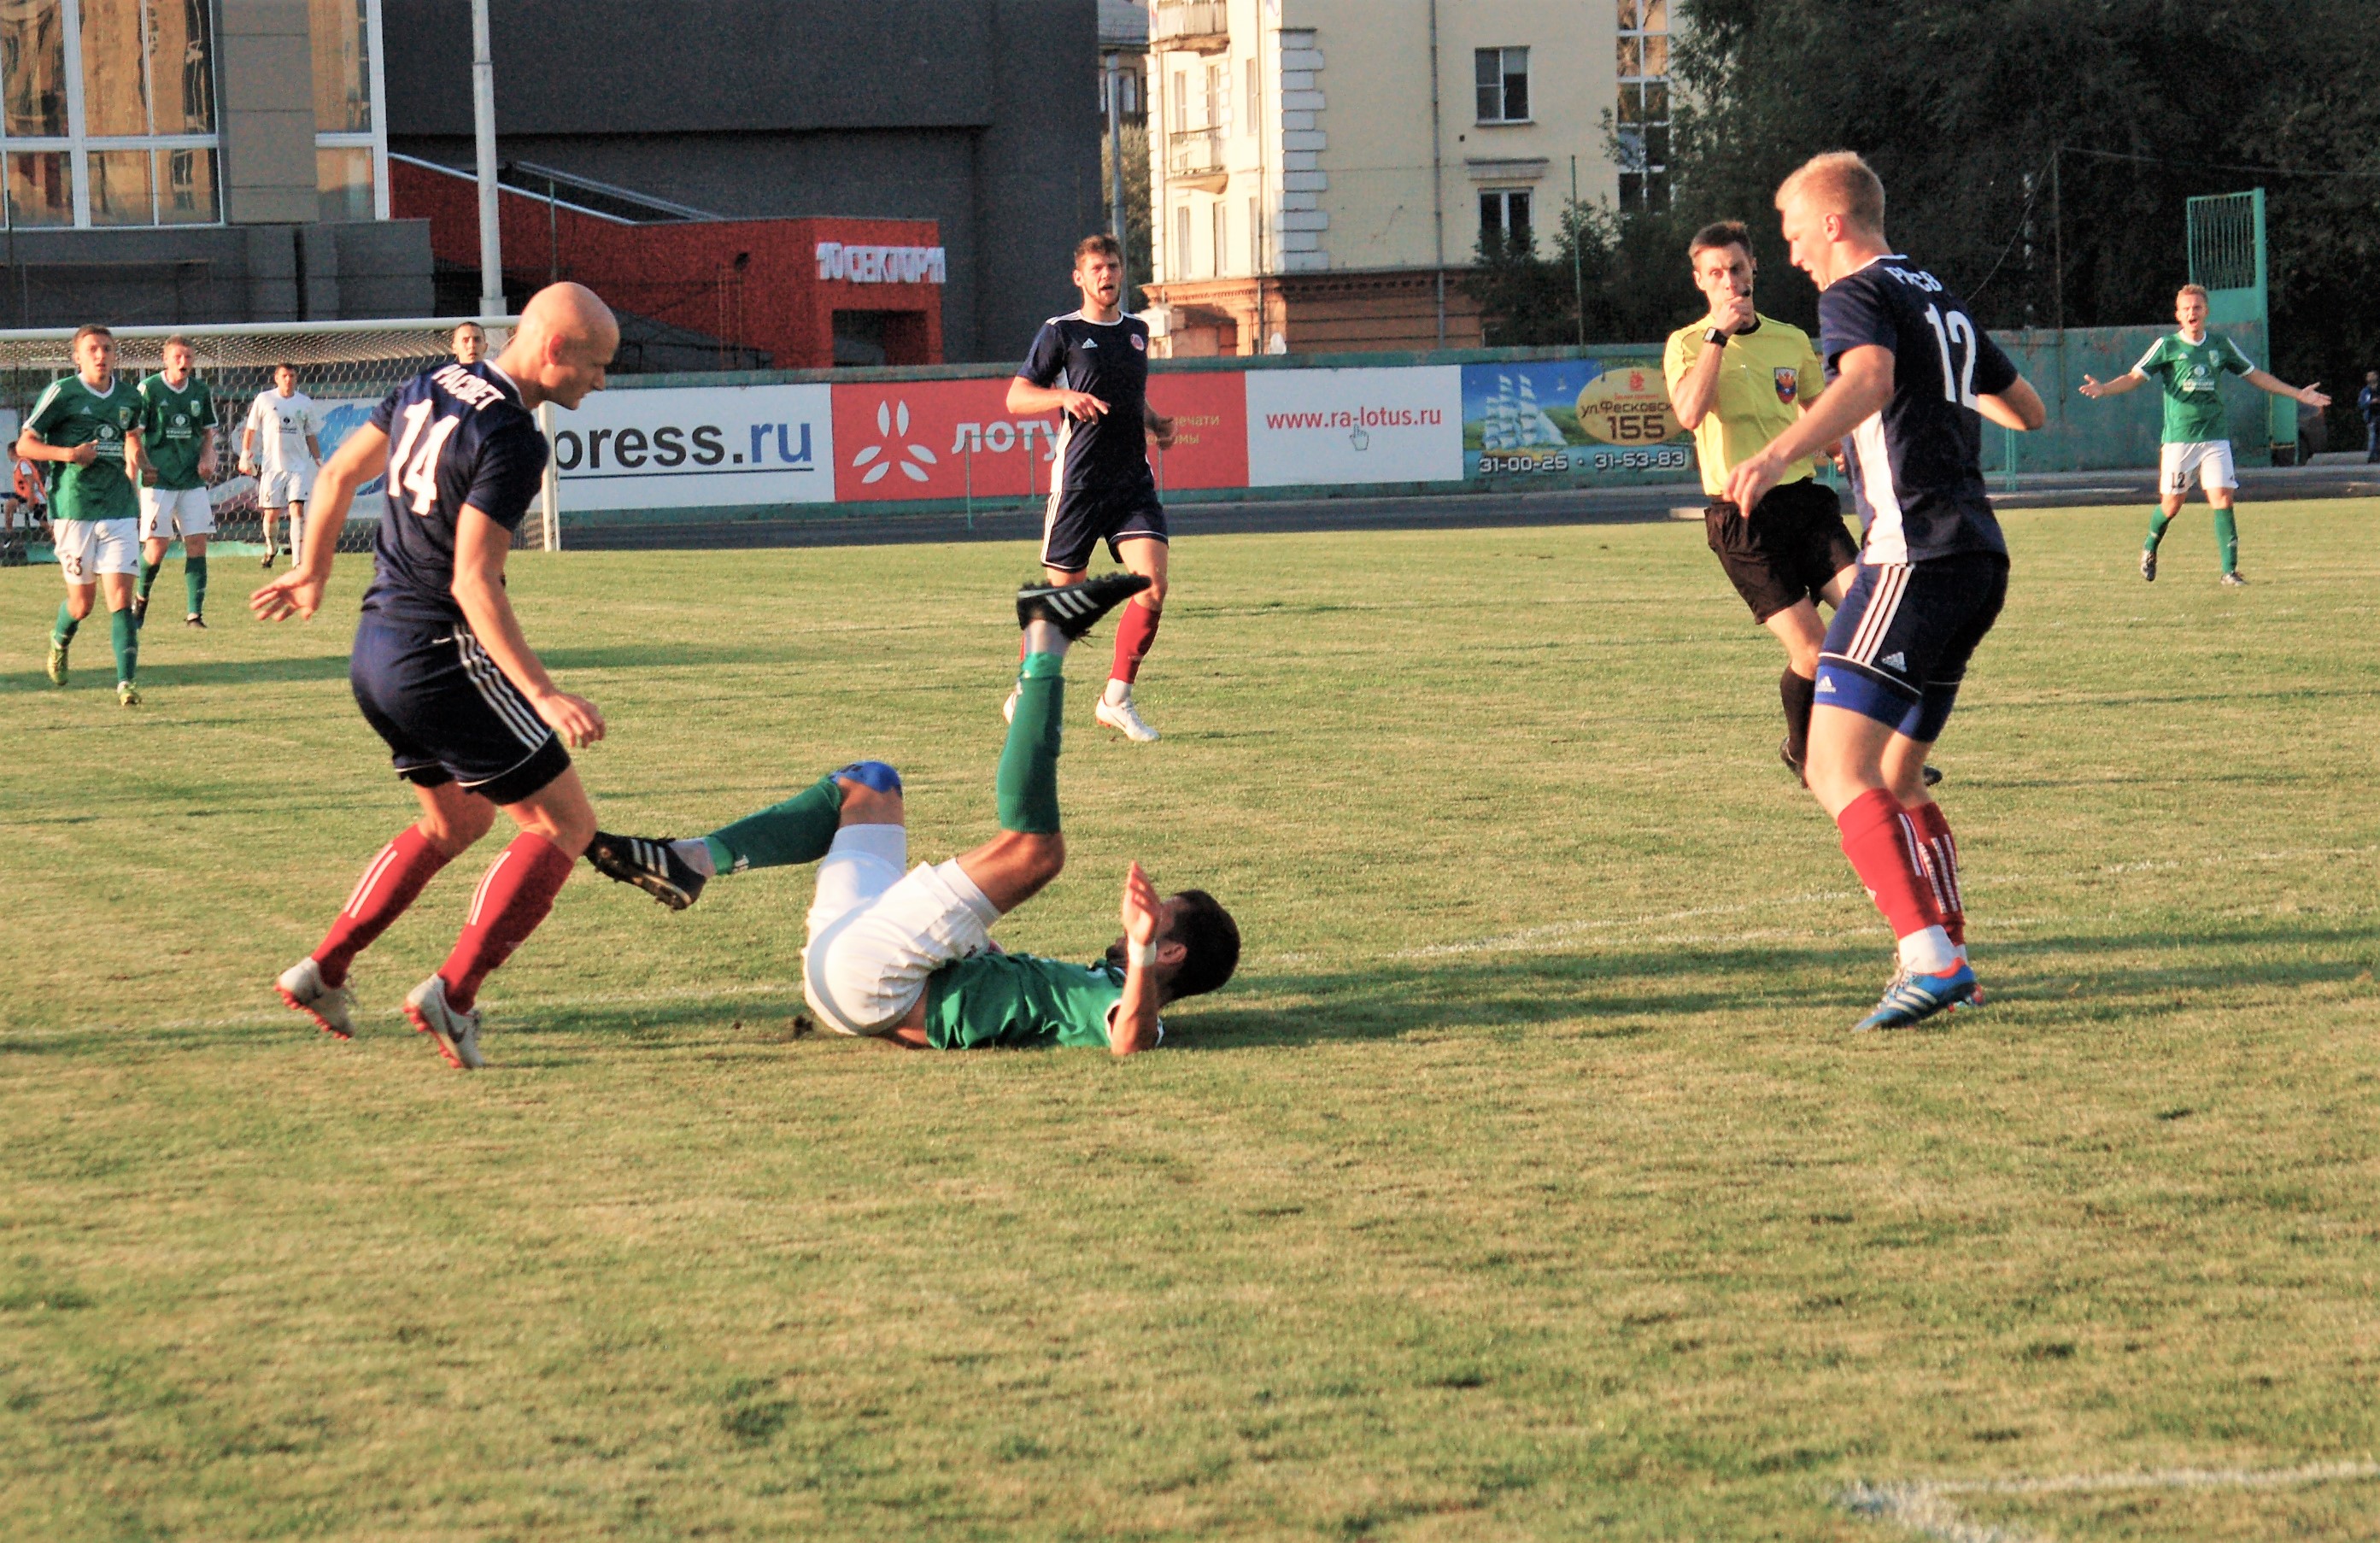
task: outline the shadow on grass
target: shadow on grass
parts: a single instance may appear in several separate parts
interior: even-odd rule
[[[349,661],[347,653],[280,658],[178,662],[157,659],[153,649],[141,662],[139,678],[143,686],[188,686],[285,684],[347,679]],[[684,648],[673,646],[542,650],[540,656],[551,669],[631,670],[783,663],[783,648]],[[95,657],[79,653],[75,683],[67,690],[84,687],[103,691],[113,686],[113,664],[103,638]],[[53,692],[57,690],[41,671],[0,673],[0,691]]]

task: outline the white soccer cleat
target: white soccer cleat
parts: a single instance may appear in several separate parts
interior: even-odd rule
[[[457,1011],[447,1002],[443,979],[435,974],[413,989],[405,998],[404,1010],[418,1030],[432,1037],[444,1059],[457,1069],[473,1070],[486,1065],[477,1045],[481,1018],[478,1010]]]
[[[310,956],[286,969],[276,979],[275,990],[286,1005],[311,1017],[322,1031],[341,1039],[353,1039],[354,992],[346,986],[330,986],[322,980],[318,962]]]
[[[1122,733],[1130,740],[1142,743],[1154,742],[1160,738],[1160,733],[1145,722],[1138,713],[1129,696],[1119,702],[1102,699],[1096,707],[1094,714],[1096,721]]]

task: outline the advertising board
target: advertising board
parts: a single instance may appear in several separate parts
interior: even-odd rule
[[[1464,475],[1463,424],[1463,366],[1443,366],[1256,371],[1245,375],[1249,487],[1459,480]]]
[[[1463,474],[1467,478],[1597,474],[1689,474],[1694,467],[1691,442],[1670,408],[1663,374],[1657,357],[1469,364],[1463,367]]]
[[[836,498],[834,427],[831,388],[822,384],[768,385],[608,391],[589,395],[577,410],[556,411],[552,450],[565,509],[593,511],[825,503]]]

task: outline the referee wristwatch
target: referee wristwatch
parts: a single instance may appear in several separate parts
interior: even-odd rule
[[[1706,330],[1703,335],[1703,340],[1707,346],[1723,347],[1733,334],[1728,330],[1717,326]]]

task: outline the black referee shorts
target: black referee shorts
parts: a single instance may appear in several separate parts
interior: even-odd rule
[[[1839,571],[1857,565],[1860,549],[1842,520],[1839,494],[1810,478],[1777,487],[1763,498],[1748,521],[1731,501],[1714,501],[1706,510],[1706,539],[1730,579],[1759,622],[1805,601],[1815,601]]]

